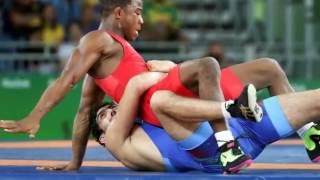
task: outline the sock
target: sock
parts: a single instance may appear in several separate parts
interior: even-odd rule
[[[220,147],[224,144],[229,141],[234,140],[234,138],[230,130],[224,130],[226,131],[222,131],[215,133],[215,135],[218,145],[218,147]]]
[[[298,135],[302,138],[303,138],[307,130],[315,124],[312,122],[309,123],[305,125],[299,129],[297,131]]]
[[[221,107],[222,113],[224,117],[225,120],[229,120],[231,118],[231,114],[227,111],[227,108],[231,105],[229,104],[233,104],[235,102],[231,100],[221,103]]]

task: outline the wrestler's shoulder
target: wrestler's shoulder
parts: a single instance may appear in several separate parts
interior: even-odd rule
[[[112,37],[107,33],[103,30],[94,30],[84,35],[81,39],[80,43],[86,43],[84,44],[90,43],[91,45],[91,43],[95,45],[101,44],[105,44],[112,43],[113,41]]]

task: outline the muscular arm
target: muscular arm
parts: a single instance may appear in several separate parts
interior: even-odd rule
[[[164,72],[164,73],[168,72],[177,65],[173,62],[168,60],[151,60],[147,62],[147,64],[149,71],[160,72]]]
[[[39,127],[39,123],[42,117],[46,115],[51,109],[57,105],[74,86],[80,79],[82,79],[92,66],[98,59],[103,52],[107,53],[108,47],[111,41],[111,40],[105,37],[105,33],[99,31],[95,31],[84,36],[81,40],[79,45],[73,52],[68,61],[68,63],[59,77],[45,90],[40,99],[29,115],[20,122],[7,121],[3,121],[0,123],[0,127],[4,128],[6,132],[24,132],[29,133],[32,137],[37,132]]]
[[[104,95],[104,92],[100,90],[100,88],[96,85],[91,77],[87,76],[86,76],[82,89],[82,94],[78,112],[76,116],[74,121],[72,141],[72,159],[70,164],[72,168],[76,170],[80,168],[85,152],[86,147],[88,140],[90,128],[89,117],[91,109],[102,103]]]
[[[161,80],[163,73],[150,72],[148,73],[141,74],[132,78],[128,83],[118,107],[118,111],[114,120],[110,124],[106,132],[105,140],[108,150],[112,152],[120,161],[123,157],[124,153],[122,148],[129,136],[134,123],[134,118],[136,117],[136,113],[139,105],[139,100],[142,94],[149,88],[154,84]]]
[[[104,92],[96,85],[91,77],[87,75],[85,78],[82,88],[82,93],[79,107],[78,111],[74,120],[73,130],[72,143],[72,160],[67,164],[56,165],[50,166],[41,166],[36,168],[39,170],[57,170],[72,171],[77,170],[80,168],[85,153],[86,147],[88,140],[90,128],[89,115],[92,108],[97,106],[101,104],[104,96]]]

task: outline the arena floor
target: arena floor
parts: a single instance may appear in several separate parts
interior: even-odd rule
[[[173,179],[177,180],[194,179],[202,179],[200,180],[213,179],[265,179],[320,179],[320,164],[311,164],[302,145],[301,141],[297,140],[284,140],[268,147],[249,169],[243,170],[240,174],[232,175],[211,174],[195,171],[184,173],[139,172],[131,171],[124,167],[118,162],[108,153],[94,142],[90,141],[83,166],[79,172],[55,172],[39,171],[34,168],[39,165],[46,165],[63,163],[68,162],[71,156],[71,141],[25,142],[4,142],[0,143],[0,180],[31,179],[97,179],[129,180],[136,179],[146,179],[150,180],[157,179]]]

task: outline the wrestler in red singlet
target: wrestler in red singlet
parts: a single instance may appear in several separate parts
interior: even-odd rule
[[[130,78],[134,76],[143,72],[147,72],[148,70],[147,66],[142,56],[138,53],[135,50],[128,42],[121,37],[111,32],[108,32],[112,37],[122,45],[124,54],[118,66],[115,71],[108,76],[102,79],[95,79],[95,81],[100,88],[108,95],[113,98],[114,101],[119,102],[123,94],[126,85]],[[150,88],[145,94],[141,102],[139,116],[145,121],[149,123],[157,126],[161,126],[159,121],[156,117],[151,108],[150,104],[150,100],[154,92],[158,90],[169,90],[179,95],[187,97],[195,97],[195,95],[183,85],[180,79],[179,65],[178,65],[170,71],[164,79]],[[231,91],[230,90],[231,88],[222,87],[222,89],[226,91],[228,96],[229,97],[225,97],[229,99],[237,96],[234,95],[239,95],[242,89],[237,88]],[[220,84],[224,86],[228,85],[227,81],[231,80],[237,80],[237,78],[222,78],[222,80],[227,82]],[[232,72],[228,70],[229,71],[223,71],[225,76],[228,77],[229,72],[232,76],[236,76]],[[238,80],[236,84],[241,82]],[[232,86],[236,85],[233,82]]]

